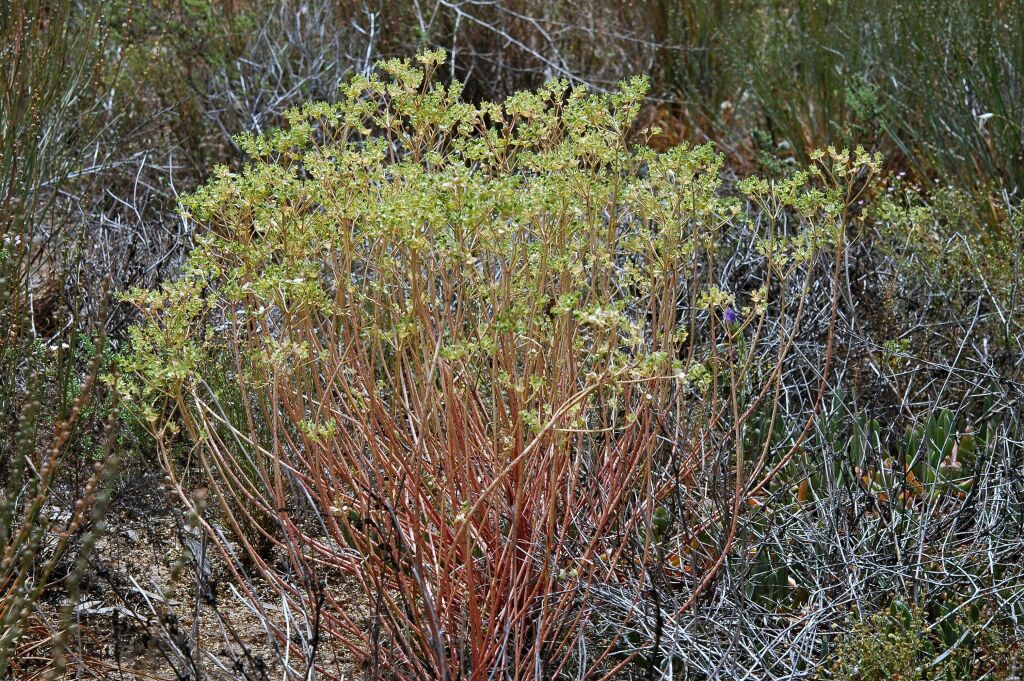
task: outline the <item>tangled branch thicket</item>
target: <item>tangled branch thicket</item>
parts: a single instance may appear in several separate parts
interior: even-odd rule
[[[0,415],[15,428],[0,429],[0,676],[172,673],[175,678],[657,678],[1012,679],[1021,673],[1024,349],[1022,322],[1024,3],[696,0],[690,3],[520,0],[76,2],[0,2]],[[124,533],[106,520],[140,478],[151,486],[172,529],[166,576],[121,574],[105,551]],[[124,633],[146,654],[125,658]]]

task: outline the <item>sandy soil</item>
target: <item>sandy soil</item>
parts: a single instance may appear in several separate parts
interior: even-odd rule
[[[69,656],[66,676],[77,678],[123,679],[270,679],[303,678],[306,670],[300,655],[289,655],[294,675],[285,675],[280,646],[274,642],[252,607],[231,587],[225,567],[212,547],[204,547],[157,472],[148,472],[120,482],[107,517],[108,531],[98,540],[88,559],[88,569],[82,576],[82,597],[73,612],[79,628],[69,647],[78,653]],[[42,604],[14,672],[20,678],[43,678],[52,667],[52,647],[48,637],[59,628],[61,607],[69,607],[66,592]],[[317,656],[322,668],[316,678],[358,679],[341,645],[322,634]],[[280,618],[281,610],[269,588],[260,598],[268,619]],[[342,586],[346,597],[355,596]],[[205,551],[207,559],[198,559]]]

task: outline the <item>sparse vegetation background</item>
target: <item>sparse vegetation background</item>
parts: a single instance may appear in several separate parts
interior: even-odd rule
[[[154,0],[0,0],[0,678],[333,679],[1008,679],[1019,678],[1024,616],[1024,316],[1020,258],[1024,245],[1024,2],[812,0],[577,1]]]

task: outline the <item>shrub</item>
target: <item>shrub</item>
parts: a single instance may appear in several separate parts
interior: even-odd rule
[[[29,326],[18,332],[54,333],[53,320],[60,293],[60,259],[55,248],[72,220],[58,209],[60,191],[68,188],[69,179],[81,170],[84,154],[104,126],[97,92],[108,33],[99,23],[105,10],[100,6],[79,12],[68,2],[50,10],[49,3],[33,0],[5,5],[0,9],[0,184],[0,269],[6,301],[16,321],[29,320]]]
[[[828,377],[846,224],[880,160],[861,152],[822,151],[814,168],[777,183],[751,177],[736,197],[721,191],[721,158],[709,147],[681,146],[660,154],[630,142],[647,83],[635,78],[610,95],[595,95],[557,81],[498,103],[467,104],[457,82],[445,87],[431,80],[444,55],[427,52],[418,62],[388,61],[372,76],[352,78],[338,104],[314,103],[289,112],[284,130],[236,140],[254,160],[238,172],[217,168],[214,180],[183,201],[184,214],[206,228],[178,281],[129,296],[145,319],[134,329],[121,388],[142,405],[161,458],[184,502],[196,508],[188,490],[201,482],[247,558],[243,566],[230,545],[220,542],[238,581],[252,568],[308,621],[302,644],[278,637],[313,661],[323,626],[378,676],[440,678],[489,673],[507,678],[550,677],[621,667],[642,653],[614,657],[623,642],[612,618],[594,611],[597,593],[614,584],[636,587],[623,619],[642,616],[652,560],[688,587],[670,609],[686,612],[712,581],[735,543],[748,500],[794,455],[821,404],[826,381],[802,378],[801,370]],[[767,444],[748,450],[743,430],[757,411],[769,411]],[[174,452],[180,426],[200,464],[199,477]],[[342,574],[360,586],[366,602],[355,607],[335,585]],[[723,252],[743,243],[750,256],[741,273]],[[804,360],[793,351],[800,338],[817,343],[821,353]],[[826,294],[812,305],[810,291]]]
[[[901,601],[894,601],[889,608],[855,622],[834,651],[833,661],[826,677],[848,681],[888,681],[894,679],[941,681],[949,679],[984,678],[1003,679],[1014,678],[1016,647],[1007,638],[1008,627],[992,618],[979,618],[980,612],[976,605],[969,607],[944,607],[942,616],[935,622],[929,623],[927,613],[919,607],[909,607]]]
[[[878,254],[888,258],[887,268],[893,271],[892,279],[905,308],[914,308],[914,315],[904,315],[924,328],[931,337],[927,345],[937,357],[955,356],[956,336],[941,328],[952,321],[974,342],[983,339],[995,358],[995,372],[1007,379],[1020,380],[1024,367],[1015,360],[1024,348],[1024,318],[1021,314],[1021,264],[1018,256],[1024,246],[1024,210],[1007,202],[998,210],[1005,215],[999,222],[982,226],[973,221],[974,206],[963,192],[947,186],[935,192],[932,198],[926,199],[919,188],[908,188],[901,182],[894,182],[874,208],[880,218],[874,239]]]
[[[99,421],[86,414],[95,400],[99,359],[82,374],[75,341],[78,335],[62,296],[64,265],[79,265],[70,233],[77,220],[60,208],[90,169],[84,169],[85,154],[105,128],[101,84],[109,32],[103,24],[107,3],[57,3],[31,0],[0,5],[0,343],[0,483],[0,678],[24,672],[18,665],[26,656],[40,661],[51,643],[55,659],[61,659],[68,639],[70,609],[41,636],[37,606],[62,580],[73,597],[83,559],[95,538],[104,508],[102,484],[114,469],[108,462],[109,443],[96,447],[97,461],[71,461],[81,431]],[[29,657],[22,653],[27,641],[34,649]]]
[[[46,659],[47,647],[52,648],[50,671],[61,669],[72,640],[72,617],[84,562],[100,534],[108,500],[106,486],[117,467],[112,454],[117,414],[115,397],[104,418],[92,411],[97,401],[97,383],[103,356],[96,352],[84,377],[78,377],[74,349],[66,342],[27,348],[0,341],[0,358],[6,379],[0,385],[0,411],[18,425],[0,434],[0,483],[4,487],[0,500],[0,654],[0,676],[25,672],[25,657],[38,663]],[[61,592],[69,596],[68,605],[61,609],[60,617],[44,626],[39,622],[38,602]],[[91,427],[101,433],[100,441],[85,460],[74,454]],[[4,339],[10,339],[10,308],[0,314],[0,333]],[[29,642],[34,652],[25,656],[21,647]]]

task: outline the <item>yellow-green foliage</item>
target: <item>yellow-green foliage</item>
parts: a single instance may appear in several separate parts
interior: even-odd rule
[[[928,197],[918,188],[908,188],[896,181],[887,196],[879,199],[874,209],[882,227],[882,249],[901,261],[901,272],[909,282],[918,283],[931,277],[944,283],[944,292],[952,296],[985,289],[997,304],[1005,306],[1012,304],[1018,294],[1020,271],[1017,256],[1024,245],[1024,215],[1019,208],[1003,206],[999,211],[990,206],[989,211],[1002,213],[1000,222],[985,224],[977,222],[978,209],[968,194],[951,186],[938,188]]]
[[[342,352],[330,344],[343,323],[352,323],[378,361],[427,344],[457,366],[481,368],[500,351],[516,359],[494,368],[492,379],[542,408],[544,386],[559,376],[559,366],[542,358],[555,346],[586,360],[577,375],[614,375],[629,379],[699,373],[716,349],[706,345],[693,355],[691,319],[676,314],[676,298],[701,267],[712,263],[722,235],[747,228],[743,202],[720,194],[721,157],[709,147],[680,146],[660,154],[628,142],[646,87],[644,78],[633,79],[611,95],[592,94],[555,80],[539,91],[518,93],[502,104],[463,102],[458,83],[445,87],[429,79],[444,55],[430,52],[420,57],[421,69],[406,61],[385,62],[379,75],[353,78],[337,104],[315,103],[290,112],[286,129],[237,139],[254,161],[237,173],[218,167],[213,180],[183,202],[185,216],[207,227],[181,278],[159,290],[131,295],[149,321],[133,330],[134,355],[128,361],[150,397],[179,397],[194,388],[203,359],[226,338],[205,324],[211,320],[247,337],[246,366],[272,373],[319,360],[299,331],[314,328],[324,344],[316,352]],[[755,237],[771,283],[791,280],[822,248],[832,248],[841,232],[851,182],[877,166],[876,158],[831,150],[815,156],[822,165],[777,184],[751,178],[740,185],[750,201],[769,217]],[[704,342],[721,311],[732,306],[745,313],[733,335],[753,334],[768,307],[765,286],[744,300],[707,286],[696,295]]]
[[[459,87],[431,81],[444,54],[426,53],[417,61],[388,61],[373,76],[352,78],[337,104],[315,103],[290,112],[284,130],[237,139],[253,161],[238,172],[219,167],[213,180],[182,202],[185,216],[205,228],[178,282],[129,295],[145,318],[132,332],[132,352],[123,358],[122,390],[142,408],[172,477],[177,467],[168,445],[182,422],[226,516],[247,514],[252,524],[270,515],[294,537],[303,531],[288,515],[292,470],[307,478],[309,497],[339,548],[332,564],[351,567],[372,599],[382,583],[410,593],[409,602],[389,604],[385,661],[400,676],[432,677],[445,666],[453,678],[471,669],[514,668],[525,679],[535,654],[557,667],[570,664],[586,631],[576,616],[587,600],[573,589],[612,572],[626,526],[647,551],[672,540],[663,516],[658,533],[643,530],[657,505],[650,490],[674,483],[673,462],[715,454],[728,462],[736,479],[724,500],[702,497],[688,523],[712,525],[724,503],[739,509],[744,486],[771,476],[764,451],[744,452],[741,415],[778,399],[785,363],[806,313],[812,288],[833,291],[851,207],[880,162],[863,151],[822,150],[811,169],[779,182],[748,178],[732,196],[721,188],[722,158],[709,147],[680,146],[663,153],[631,142],[647,82],[637,77],[610,94],[594,94],[557,81],[498,103],[469,104]],[[743,240],[751,244],[752,288],[735,291],[719,265],[720,252]],[[376,646],[346,609],[333,609],[333,631],[359,657]],[[684,437],[666,448],[657,436],[666,426],[694,433],[709,444],[695,452]],[[305,540],[277,545],[300,562]],[[231,499],[260,509],[233,513]],[[530,607],[547,602],[539,625]],[[557,647],[532,632],[551,631]]]

